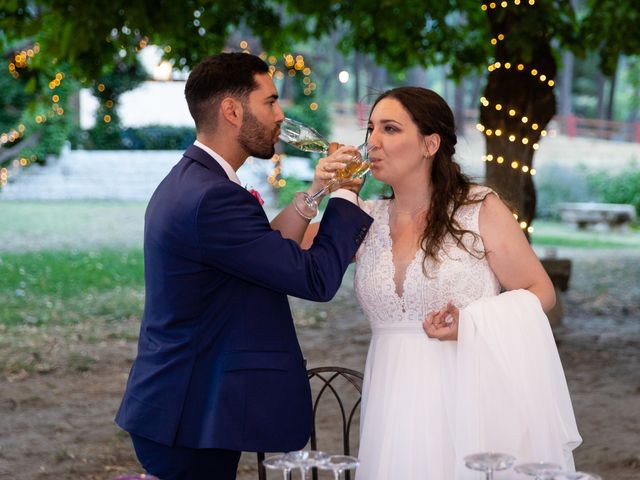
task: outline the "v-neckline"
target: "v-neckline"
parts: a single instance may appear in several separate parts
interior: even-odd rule
[[[401,283],[402,291],[399,293],[397,289],[398,286],[395,281],[396,265],[394,259],[393,239],[391,233],[389,209],[390,201],[386,201],[385,209],[387,233],[387,238],[388,240],[390,253],[389,260],[391,264],[391,276],[392,290],[394,295],[401,304],[403,312],[405,311],[404,300],[406,289],[406,283],[410,270],[415,262],[421,249],[418,247],[414,253],[411,260],[407,265],[404,272],[404,276]]]

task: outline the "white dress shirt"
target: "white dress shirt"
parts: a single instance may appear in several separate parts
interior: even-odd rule
[[[239,178],[236,172],[228,162],[221,156],[213,150],[207,146],[195,139],[194,145],[202,149],[217,161],[224,170],[230,180],[239,185],[241,185]]]

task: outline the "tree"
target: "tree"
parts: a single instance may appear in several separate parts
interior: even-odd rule
[[[525,227],[531,224],[535,210],[535,190],[532,177],[534,153],[549,121],[556,112],[554,88],[559,54],[567,49],[580,57],[591,51],[599,51],[601,69],[606,76],[613,73],[621,55],[631,56],[640,53],[640,5],[637,0],[581,0],[575,8],[569,0],[488,0],[486,4],[473,0],[445,0],[426,2],[422,0],[385,1],[353,0],[344,3],[333,0],[247,0],[241,1],[189,0],[158,5],[156,1],[85,0],[5,0],[0,15],[0,27],[7,38],[33,38],[39,41],[48,59],[65,59],[80,77],[96,78],[108,65],[113,65],[114,54],[126,55],[128,47],[113,39],[128,31],[142,38],[139,47],[151,43],[165,46],[165,55],[177,68],[190,67],[205,55],[219,51],[224,47],[226,38],[238,27],[248,28],[260,38],[265,48],[284,52],[288,41],[340,33],[339,45],[345,52],[356,51],[373,54],[377,61],[392,70],[404,70],[412,66],[448,65],[452,77],[457,79],[491,65],[481,107],[480,127],[486,135],[486,181],[510,203]]]

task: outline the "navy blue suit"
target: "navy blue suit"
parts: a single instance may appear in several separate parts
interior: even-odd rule
[[[330,199],[313,246],[306,251],[271,228],[264,212],[256,199],[242,187],[229,180],[221,166],[202,149],[192,145],[153,194],[146,212],[144,242],[146,297],[137,353],[116,420],[121,427],[134,435],[168,446],[226,449],[241,451],[290,451],[302,448],[307,443],[311,427],[311,402],[309,384],[286,295],[318,301],[329,301],[339,288],[343,275],[373,220],[356,206],[342,199]]]

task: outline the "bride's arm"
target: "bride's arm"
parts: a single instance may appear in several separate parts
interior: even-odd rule
[[[491,193],[484,200],[480,208],[479,221],[479,229],[485,248],[489,264],[502,286],[507,290],[526,289],[537,296],[545,312],[549,311],[555,304],[556,300],[553,284],[526,238],[519,225],[503,202]]]

